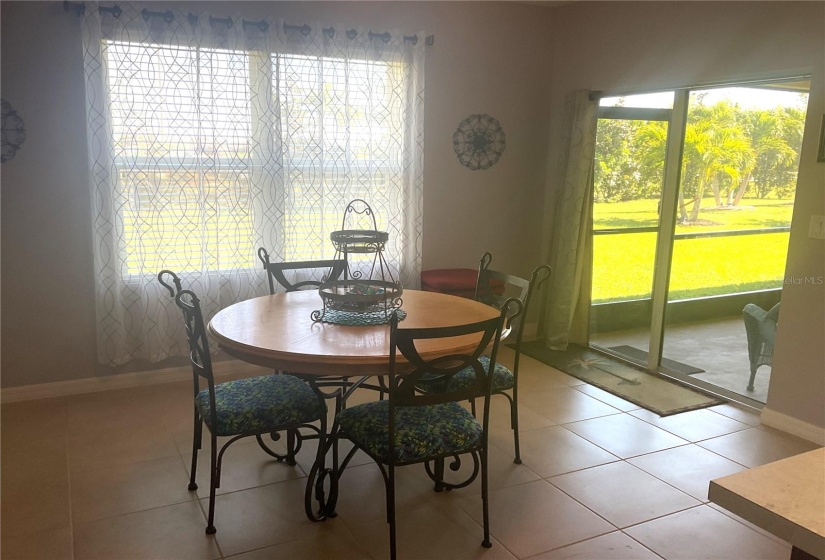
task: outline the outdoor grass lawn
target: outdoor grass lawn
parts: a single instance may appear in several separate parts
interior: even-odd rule
[[[789,233],[780,233],[675,240],[669,300],[675,300],[780,287],[783,280]],[[656,233],[637,233],[594,236],[593,303],[649,297],[651,292]],[[689,226],[677,225],[676,234],[710,231],[721,231],[789,226],[791,218],[793,201],[771,199],[763,200],[743,199],[739,210],[713,210],[714,199],[705,199],[699,217],[701,224]],[[655,226],[657,222],[656,200],[638,200],[613,204],[601,203],[594,204],[594,229]]]

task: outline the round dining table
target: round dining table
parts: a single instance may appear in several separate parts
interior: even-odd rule
[[[310,376],[379,376],[388,374],[390,325],[352,326],[313,321],[312,313],[323,308],[323,302],[316,290],[290,292],[254,298],[234,304],[218,312],[209,323],[208,330],[226,353],[240,360],[278,370],[295,372]],[[399,328],[426,328],[454,326],[482,321],[499,316],[500,310],[476,301],[441,293],[412,290],[404,290],[402,308],[407,316],[399,322]],[[478,340],[477,334],[451,339],[436,339],[422,343],[421,352],[427,359],[471,349]],[[403,370],[403,358],[398,355],[399,365]]]
[[[386,384],[368,386],[364,381],[389,374],[390,324],[363,326],[342,325],[313,320],[313,312],[323,309],[323,301],[316,290],[283,293],[255,298],[234,304],[218,312],[209,323],[208,330],[226,353],[240,360],[273,369],[297,374],[308,382],[320,399],[336,399],[335,413],[345,404],[347,396],[359,386],[386,391]],[[405,289],[401,308],[407,314],[399,323],[399,328],[423,328],[456,326],[488,320],[500,316],[500,310],[476,301],[440,293]],[[316,459],[308,476],[305,498],[306,514],[311,521],[322,521],[334,515],[337,498],[337,480],[325,463],[331,434],[326,433],[327,419],[324,415],[321,420],[320,439]],[[477,347],[480,334],[457,337],[422,340],[417,347],[425,359],[474,351]],[[407,362],[399,353],[396,358],[396,370],[403,373]],[[331,386],[338,388],[332,393],[322,391]],[[347,381],[356,377],[361,379],[356,382]]]

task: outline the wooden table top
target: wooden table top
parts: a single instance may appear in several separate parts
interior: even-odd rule
[[[389,361],[389,325],[369,326],[346,326],[312,321],[311,312],[322,308],[322,302],[316,290],[262,296],[234,304],[218,312],[209,323],[208,329],[225,352],[241,360],[270,368],[315,375],[386,375]],[[408,328],[455,326],[486,320],[499,315],[499,310],[469,299],[433,292],[404,290],[402,309],[408,314],[399,326]],[[423,355],[434,357],[467,350],[480,340],[478,336],[469,335],[452,339],[439,339],[420,345]]]
[[[783,539],[817,558],[825,559],[825,447],[816,450],[764,465],[725,477],[710,481],[709,500]]]

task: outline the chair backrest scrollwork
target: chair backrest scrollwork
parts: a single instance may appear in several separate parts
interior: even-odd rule
[[[276,294],[276,283],[284,288],[287,292],[317,288],[324,282],[340,279],[346,268],[347,262],[342,259],[328,259],[305,261],[279,262],[271,262],[267,251],[262,246],[258,251],[258,255],[263,264],[263,268],[266,270],[271,294]],[[320,271],[326,269],[323,274],[316,279],[311,278],[297,281],[293,281],[287,278],[286,271]]]

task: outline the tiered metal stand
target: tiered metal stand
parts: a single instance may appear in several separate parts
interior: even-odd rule
[[[389,236],[387,232],[378,231],[375,216],[369,204],[359,198],[347,204],[342,222],[342,230],[331,232],[330,237],[336,252],[334,258],[346,260],[348,265],[344,271],[344,279],[324,283],[318,288],[323,304],[322,309],[314,311],[312,315],[313,320],[350,324],[373,324],[387,321],[392,310],[401,308],[403,288],[396,280],[384,256],[385,247]],[[365,275],[362,270],[353,266],[352,255],[373,255],[369,273]],[[355,221],[373,229],[359,229],[347,228]]]

